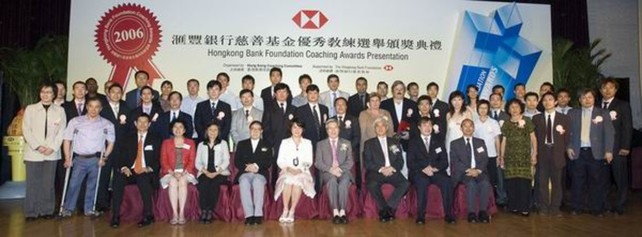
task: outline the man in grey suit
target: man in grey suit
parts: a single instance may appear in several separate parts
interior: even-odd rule
[[[459,182],[463,183],[466,187],[466,198],[468,213],[468,223],[474,223],[479,222],[488,223],[490,219],[487,210],[491,188],[487,172],[488,155],[486,146],[484,140],[473,137],[474,131],[474,122],[469,119],[465,119],[461,124],[463,135],[461,138],[454,140],[450,143],[452,175],[452,179],[456,187]],[[477,195],[479,198],[479,213],[475,211]]]
[[[261,121],[262,119],[263,111],[253,106],[254,100],[254,95],[252,91],[248,89],[243,89],[239,94],[240,102],[241,100],[242,107],[232,112],[232,119],[231,130],[230,132],[235,145],[239,142],[250,138],[250,134],[249,125],[254,121]]]
[[[409,187],[409,182],[400,172],[404,165],[401,147],[398,141],[385,135],[388,130],[388,123],[382,118],[377,118],[374,123],[375,131],[377,136],[368,140],[364,143],[364,150],[363,154],[365,167],[367,171],[366,181],[368,190],[376,202],[379,211],[380,221],[385,222],[393,220],[395,211],[399,203]],[[387,183],[395,187],[388,201],[386,201],[381,190],[382,185]]]
[[[346,92],[339,90],[339,83],[340,83],[338,75],[334,74],[330,74],[327,78],[327,82],[329,90],[321,93],[319,102],[329,108],[329,117],[333,117],[337,115],[334,105],[336,98],[345,98],[346,100],[351,96]]]
[[[339,137],[339,122],[335,119],[329,119],[326,123],[326,130],[328,134],[328,138],[320,141],[317,144],[315,167],[321,172],[321,178],[327,189],[331,207],[333,211],[333,223],[338,224],[347,224],[348,220],[346,216],[346,210],[349,188],[352,179],[351,170],[354,164],[352,151],[352,147],[349,141]]]
[[[594,215],[599,216],[603,216],[604,208],[603,204],[607,193],[606,187],[608,164],[613,160],[613,153],[614,131],[610,116],[608,111],[594,106],[595,98],[595,92],[590,89],[584,89],[580,95],[580,100],[581,108],[573,109],[569,111],[570,121],[575,121],[571,126],[570,132],[571,140],[567,147],[567,154],[573,164],[572,174],[573,209],[572,214],[576,215],[581,213],[583,196],[582,189],[588,180],[590,200],[589,208]]]

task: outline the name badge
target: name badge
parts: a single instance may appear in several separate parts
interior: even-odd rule
[[[174,172],[177,173],[181,173],[185,170],[181,169],[175,169]]]
[[[144,150],[147,151],[153,151],[153,149],[152,145],[148,145],[144,147]]]
[[[439,147],[435,149],[435,152],[438,154],[442,152],[442,149]]]
[[[190,149],[191,147],[191,146],[187,144],[183,144],[183,147],[181,148],[186,149]]]
[[[484,148],[483,147],[479,147],[478,149],[477,147],[477,152],[480,153],[484,152]]]
[[[269,149],[265,147],[261,148],[262,153],[263,152],[265,152]]]

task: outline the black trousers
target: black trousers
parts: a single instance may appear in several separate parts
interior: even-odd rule
[[[615,202],[613,204],[613,208],[620,210],[624,210],[626,202],[629,186],[628,173],[628,160],[626,156],[621,156],[616,153],[613,154],[614,159],[612,161],[610,165],[610,176],[613,184],[615,184],[616,188]],[[611,203],[607,199],[606,204],[606,208],[611,209]],[[608,182],[606,192],[608,193],[610,186]],[[619,151],[613,151],[618,153]]]
[[[114,172],[113,179],[113,185],[112,212],[115,216],[120,214],[120,208],[123,198],[125,185],[134,184],[138,186],[141,196],[143,204],[143,211],[144,217],[153,217],[152,198],[153,189],[153,185],[154,179],[158,179],[158,175],[155,173],[148,173],[138,174],[132,173],[132,175],[128,177],[119,171],[120,172]]]
[[[386,177],[379,173],[372,172],[368,174],[367,181],[367,188],[375,200],[380,211],[390,209],[396,209],[403,196],[407,191],[410,184],[406,178],[402,174],[398,172],[388,177]],[[390,184],[394,186],[394,190],[388,201],[386,201],[382,192],[381,188],[383,184]]]
[[[426,204],[428,197],[427,193],[429,185],[433,184],[438,186],[440,189],[442,197],[442,203],[444,211],[446,216],[453,216],[452,208],[453,198],[453,184],[449,177],[445,174],[435,174],[432,176],[427,176],[424,172],[415,175],[414,180],[417,190],[417,218],[422,218],[425,216]]]
[[[201,174],[198,178],[197,188],[199,192],[199,198],[200,208],[203,210],[214,210],[218,201],[220,190],[220,185],[221,185],[227,182],[227,176],[219,175],[213,178],[209,178],[205,175]]]
[[[527,212],[531,211],[530,210],[531,199],[532,191],[531,179],[520,178],[510,178],[505,180],[506,189],[508,198],[507,205],[510,211]]]
[[[565,168],[557,168],[554,163],[553,157],[554,157],[552,146],[543,145],[543,154],[539,155],[537,166],[537,170],[539,174],[538,178],[539,188],[539,207],[541,211],[551,211],[555,212],[558,211],[561,204],[563,195],[562,190],[562,170]],[[549,180],[551,184],[551,190],[549,190]]]
[[[108,159],[105,164],[101,169],[101,174],[99,178],[99,183],[97,196],[96,203],[96,207],[104,209],[109,208],[110,200],[109,188],[112,174],[112,159]]]
[[[588,183],[589,205],[588,209],[599,213],[604,211],[604,203],[606,196],[606,192],[605,187],[607,182],[606,177],[608,170],[608,166],[605,160],[596,160],[594,157],[590,148],[584,148],[580,150],[579,158],[572,161],[573,165],[573,208],[576,210],[580,210],[584,209],[583,203],[586,194],[582,192],[585,185]]]

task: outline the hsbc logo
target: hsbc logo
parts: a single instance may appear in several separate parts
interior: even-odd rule
[[[382,67],[384,68],[383,69],[386,71],[391,71],[395,68],[391,65],[386,65]]]
[[[326,24],[328,20],[326,16],[321,12],[317,10],[301,10],[296,13],[292,19],[295,24],[300,28],[305,29],[319,29]]]

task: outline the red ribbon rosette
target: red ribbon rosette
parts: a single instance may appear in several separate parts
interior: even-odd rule
[[[125,87],[129,78],[129,74],[132,69],[139,70],[146,70],[149,74],[150,86],[155,78],[164,78],[158,69],[151,60],[160,46],[161,38],[161,31],[159,23],[151,11],[141,5],[135,4],[123,4],[114,7],[108,11],[102,16],[97,25],[95,37],[96,46],[101,56],[113,66],[109,80],[116,82]]]
[[[396,131],[400,134],[409,130],[410,128],[410,123],[406,122],[408,121],[403,120],[401,122],[400,120],[398,127],[398,131]]]

